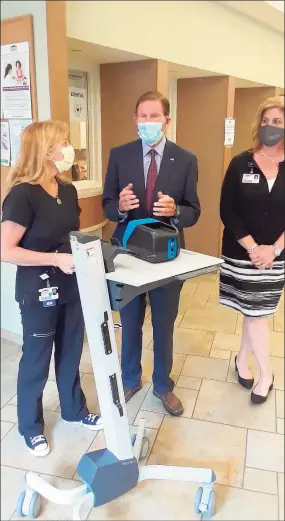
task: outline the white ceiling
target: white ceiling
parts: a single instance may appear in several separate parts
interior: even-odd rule
[[[143,60],[150,59],[150,57],[139,55],[124,51],[110,48],[91,43],[69,38],[67,38],[68,42],[68,51],[71,58],[76,58],[79,64],[80,60],[100,64]],[[171,77],[180,78],[191,78],[200,77],[219,76],[220,74],[210,71],[195,68],[173,63],[169,63],[169,73]],[[236,88],[246,88],[264,86],[264,85],[240,78],[236,78]]]
[[[169,72],[171,76],[178,78],[192,78],[199,77],[218,76],[219,74],[214,72],[186,66],[169,62]]]
[[[130,61],[134,61],[147,59],[148,57],[137,55],[132,53],[117,49],[110,48],[84,41],[82,41],[70,38],[67,38],[68,44],[68,49],[70,56],[73,56],[77,58],[81,57],[85,60],[92,60],[93,63],[103,64],[104,63],[112,63]]]
[[[171,76],[178,78],[189,78],[202,77],[217,76],[221,76],[221,74],[215,73],[211,71],[207,71],[200,69],[194,68],[172,63],[169,63],[169,72]],[[260,87],[265,85],[258,83],[254,82],[240,78],[235,78],[236,88],[245,88]]]
[[[284,14],[284,0],[277,0],[273,1],[274,0],[270,1],[266,1],[266,3],[270,5],[270,6],[283,12]]]
[[[240,78],[235,78],[235,87],[238,88],[247,88],[262,87],[269,86],[264,84],[254,82]]]
[[[270,27],[275,30],[284,34],[284,1],[280,1],[246,0],[219,0],[220,4],[227,8],[233,9],[249,17]]]

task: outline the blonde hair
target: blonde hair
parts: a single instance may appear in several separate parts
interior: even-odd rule
[[[264,101],[260,106],[257,112],[253,126],[252,132],[253,144],[253,151],[257,151],[261,148],[262,144],[259,137],[259,131],[265,111],[269,109],[276,108],[280,109],[284,111],[284,96],[278,96],[274,97],[271,97]]]
[[[10,191],[13,186],[22,183],[27,182],[31,184],[40,184],[50,175],[47,164],[47,155],[56,144],[66,139],[68,132],[68,127],[66,123],[54,120],[49,120],[42,122],[36,122],[26,127],[21,136],[21,140],[19,154],[15,166],[11,170],[8,177],[8,187]],[[66,182],[66,178],[63,180]]]

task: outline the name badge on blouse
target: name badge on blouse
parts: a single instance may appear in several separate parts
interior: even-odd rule
[[[254,184],[259,183],[260,179],[260,174],[243,173],[242,183],[249,183]]]

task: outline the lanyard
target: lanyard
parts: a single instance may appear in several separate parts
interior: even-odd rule
[[[249,161],[248,162],[248,166],[249,172],[252,176],[253,172],[253,168],[254,166],[253,162]]]

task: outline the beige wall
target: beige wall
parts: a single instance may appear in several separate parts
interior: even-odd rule
[[[284,86],[284,34],[270,28],[238,12],[225,7],[218,1],[172,1],[164,2],[153,0],[151,4],[151,13],[147,14],[145,1],[67,1],[67,36],[113,48],[131,52],[141,55],[237,77],[269,85]],[[152,28],[151,37],[146,35]]]
[[[219,205],[221,185],[224,173],[231,156],[232,149],[224,147],[224,123],[225,117],[232,117],[234,105],[234,83],[231,77],[213,77],[209,78],[182,79],[178,80],[177,91],[177,144],[191,151],[197,156],[199,169],[198,192],[201,205],[201,216],[197,224],[193,228],[185,229],[186,246],[188,249],[215,256],[219,256],[220,248],[221,226],[219,211]]]

